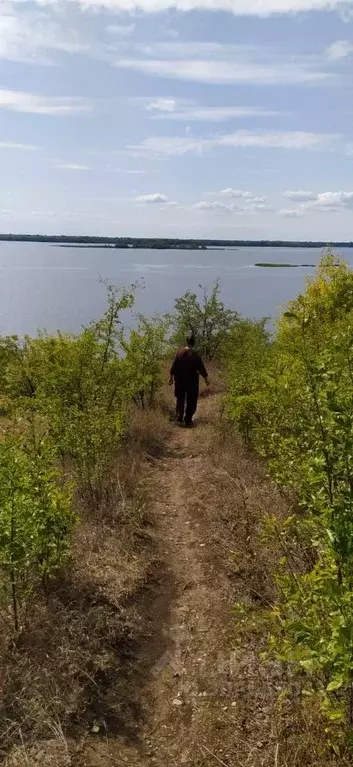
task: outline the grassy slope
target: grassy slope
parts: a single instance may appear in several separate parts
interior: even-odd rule
[[[279,668],[262,666],[257,655],[265,640],[259,632],[238,636],[230,606],[242,598],[256,609],[269,604],[273,591],[271,571],[276,553],[268,549],[259,537],[260,522],[267,513],[287,514],[286,504],[266,477],[262,463],[237,442],[222,421],[222,396],[218,392],[201,400],[197,430],[179,430],[169,424],[165,407],[159,411],[135,414],[103,509],[90,509],[78,498],[84,520],[77,534],[70,574],[58,581],[47,598],[34,601],[28,629],[24,629],[16,645],[5,651],[2,678],[1,748],[4,754],[13,748],[5,767],[112,767],[127,763],[133,767],[148,765],[202,767],[218,763],[231,767],[317,767],[338,762],[326,760],[320,752],[320,732],[300,717],[294,686],[281,717],[276,708],[278,693],[285,681]]]

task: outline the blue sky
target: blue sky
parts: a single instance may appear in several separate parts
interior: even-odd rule
[[[0,0],[0,230],[11,232],[245,238],[353,239],[353,0],[37,0]]]

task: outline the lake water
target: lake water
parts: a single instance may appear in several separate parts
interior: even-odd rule
[[[255,262],[266,262],[304,264],[318,264],[322,250],[318,249],[274,248],[248,248],[198,251],[65,248],[39,243],[0,243],[0,334],[33,334],[41,327],[50,331],[61,330],[74,332],[104,311],[105,291],[99,281],[101,277],[117,284],[127,285],[142,279],[145,287],[138,290],[136,307],[139,311],[150,314],[172,310],[174,299],[189,289],[197,291],[199,284],[211,286],[215,280],[220,279],[223,300],[231,307],[248,317],[276,316],[285,303],[303,289],[306,276],[314,273],[312,268],[274,269],[255,268]],[[343,248],[340,253],[353,266],[353,250]]]

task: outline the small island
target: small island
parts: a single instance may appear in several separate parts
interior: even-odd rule
[[[281,263],[272,263],[260,262],[255,264],[256,267],[265,268],[315,268],[316,264],[303,264]]]

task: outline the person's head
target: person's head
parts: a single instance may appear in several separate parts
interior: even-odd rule
[[[186,339],[186,343],[188,347],[194,347],[195,345],[195,337],[193,332],[191,332],[187,335]]]

